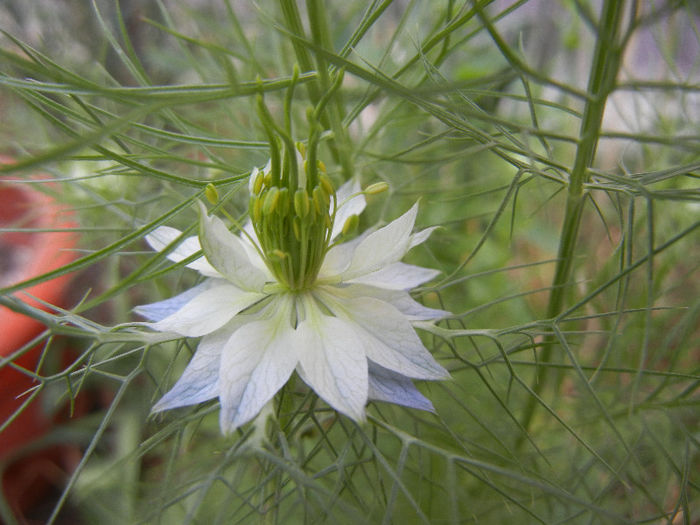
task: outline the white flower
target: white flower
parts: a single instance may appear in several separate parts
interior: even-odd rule
[[[204,256],[186,265],[207,278],[202,284],[170,299],[137,308],[137,312],[153,322],[148,324],[152,329],[192,337],[202,337],[195,354],[177,383],[155,404],[154,412],[191,405],[219,397],[221,405],[220,422],[222,432],[228,433],[252,419],[288,380],[294,371],[330,406],[355,420],[363,421],[367,400],[381,400],[425,410],[433,410],[432,404],[413,386],[412,379],[437,380],[449,376],[446,370],[437,363],[415,332],[411,322],[436,320],[450,314],[425,307],[413,300],[407,291],[434,278],[439,272],[399,262],[410,248],[426,240],[432,228],[413,234],[417,205],[389,224],[346,243],[331,245],[349,218],[362,212],[366,203],[357,183],[347,183],[334,195],[327,212],[332,221],[325,238],[325,248],[316,270],[303,269],[296,290],[283,272],[293,273],[289,266],[274,266],[292,258],[279,250],[266,250],[259,238],[266,234],[254,221],[245,226],[245,235],[233,235],[219,218],[208,216],[202,204],[200,236],[187,238],[166,254],[170,260],[181,261],[203,249]],[[178,230],[162,226],[145,238],[152,248],[161,251],[182,236]],[[302,254],[297,261],[313,258]]]

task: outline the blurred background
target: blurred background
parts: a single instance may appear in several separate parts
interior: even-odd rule
[[[0,6],[0,468],[3,478],[0,520],[7,523],[504,523],[698,523],[699,248],[700,88],[700,9],[697,2],[601,0],[294,2],[210,0],[3,1]],[[363,185],[388,181],[390,192],[371,197],[359,230],[395,218],[420,198],[417,228],[440,225],[428,242],[409,253],[409,262],[441,270],[441,276],[415,294],[422,303],[454,313],[423,341],[452,375],[451,381],[418,385],[436,406],[436,415],[374,402],[367,423],[359,426],[328,409],[299,382],[291,382],[281,395],[294,399],[285,424],[269,426],[264,441],[252,441],[250,427],[224,438],[219,433],[216,402],[151,417],[150,407],[175,382],[197,345],[196,339],[161,344],[126,323],[140,321],[132,307],[172,296],[196,284],[195,273],[151,251],[142,238],[161,224],[184,230],[197,222],[195,202],[211,182],[232,217],[247,213],[247,176],[269,158],[265,134],[255,114],[254,96],[262,92],[272,113],[278,117],[295,63],[303,73],[292,102],[298,141],[308,137],[305,112],[323,93],[325,72],[345,69],[344,84],[329,104],[324,124],[332,134],[320,153],[335,183],[358,176]]]

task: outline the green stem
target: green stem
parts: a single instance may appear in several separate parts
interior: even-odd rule
[[[340,96],[339,86],[342,82],[343,74],[338,73],[334,81],[328,73],[328,63],[320,53],[316,58],[318,64],[319,76],[323,92],[331,95],[334,103],[329,106],[327,114],[329,123],[334,135],[334,141],[337,149],[334,153],[342,167],[345,180],[349,180],[354,174],[354,170],[352,160],[349,154],[350,150],[350,139],[343,124],[343,106]],[[324,2],[320,0],[306,0],[310,28],[314,45],[318,48],[328,50],[333,49],[328,22],[328,17]],[[317,111],[321,104],[325,107],[325,102],[321,99],[317,105]],[[323,112],[319,117],[323,123]]]
[[[305,43],[307,40],[298,8],[294,0],[278,0],[287,28],[296,38],[291,39],[297,60],[303,72],[318,70],[320,85],[314,81],[306,84],[312,105],[316,106],[322,98],[323,94],[330,86],[330,79],[325,58],[317,53],[317,65],[315,69],[311,53]],[[323,129],[332,129],[335,139],[328,145],[333,159],[341,165],[346,179],[352,176],[354,171],[350,154],[349,138],[342,123],[342,109],[336,104],[318,116]],[[331,49],[330,33],[328,28],[327,15],[324,3],[314,0],[308,0],[307,7],[310,27],[314,44],[321,49]]]
[[[298,63],[304,73],[315,70],[311,56],[307,48],[302,42],[306,37],[299,12],[295,0],[278,0],[288,30],[293,34],[298,36],[302,40],[292,39],[292,43]],[[311,101],[314,103],[321,97],[318,84],[311,82],[306,85]]]
[[[605,0],[601,12],[597,39],[590,74],[586,100],[579,135],[579,140],[573,167],[570,173],[564,218],[560,238],[557,261],[547,309],[547,318],[555,322],[562,311],[571,276],[580,226],[586,198],[584,187],[589,178],[589,169],[593,163],[600,135],[604,110],[608,96],[614,90],[622,51],[620,40],[621,29],[625,8],[625,0]],[[556,338],[552,330],[545,338],[532,390],[536,395],[529,396],[521,425],[527,431],[537,405],[537,398],[546,386],[549,368],[547,364],[552,361],[553,350],[557,345]]]

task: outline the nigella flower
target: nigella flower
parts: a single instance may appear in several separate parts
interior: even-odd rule
[[[399,262],[409,249],[426,240],[433,228],[412,234],[418,204],[391,223],[344,243],[335,242],[342,232],[355,224],[366,203],[357,181],[347,183],[336,193],[322,166],[304,173],[297,164],[296,180],[291,180],[290,160],[285,155],[285,166],[271,164],[251,175],[250,222],[239,235],[232,233],[223,221],[201,208],[199,237],[188,237],[166,254],[169,259],[179,262],[202,250],[205,256],[186,265],[206,277],[203,283],[171,299],[136,308],[138,313],[152,321],[151,329],[202,339],[179,381],[155,404],[154,412],[191,405],[218,398],[221,404],[220,427],[225,434],[253,419],[295,372],[331,407],[357,421],[364,420],[367,400],[385,401],[430,411],[433,405],[414,386],[411,379],[438,380],[449,375],[424,346],[411,323],[435,320],[449,314],[445,311],[428,308],[415,301],[407,291],[436,277],[437,271]],[[156,251],[171,246],[181,235],[180,231],[162,226],[145,238]]]

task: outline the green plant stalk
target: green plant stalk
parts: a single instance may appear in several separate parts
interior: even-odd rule
[[[351,151],[350,140],[343,122],[343,106],[341,102],[339,89],[332,89],[333,80],[330,76],[327,62],[322,55],[316,56],[319,78],[323,93],[333,93],[333,103],[329,105],[327,112],[330,127],[333,132],[335,145],[333,153],[337,158],[342,168],[345,180],[349,180],[354,174],[353,162],[349,153]],[[317,0],[307,0],[307,10],[309,17],[309,23],[314,44],[319,48],[331,50],[333,47],[328,24],[328,16],[324,2]],[[342,73],[336,72],[340,80],[342,84]],[[319,118],[323,120],[323,113]]]
[[[564,218],[561,233],[556,266],[547,309],[547,318],[555,322],[561,313],[569,286],[584,207],[587,195],[583,188],[589,177],[588,171],[593,163],[601,130],[603,115],[608,95],[614,90],[622,52],[622,46],[620,37],[626,2],[622,0],[606,0],[603,5],[598,26],[598,36],[592,62],[586,101],[580,129],[578,146],[569,181]],[[530,396],[523,415],[522,425],[525,430],[529,428],[537,403],[537,398],[546,386],[553,350],[557,344],[555,335],[551,332],[545,338],[532,390],[538,396]]]
[[[291,38],[292,45],[298,62],[303,72],[318,71],[320,86],[313,82],[306,85],[312,105],[316,106],[322,98],[323,94],[330,86],[331,81],[328,74],[327,63],[323,56],[316,56],[317,65],[316,69],[308,47],[306,35],[298,8],[294,0],[278,0],[288,31],[297,38]],[[348,138],[342,123],[342,116],[337,105],[331,105],[330,111],[326,111],[320,114],[319,119],[324,129],[332,129],[335,136],[334,140],[329,143],[329,149],[334,160],[340,164],[343,170],[345,179],[349,179],[354,172],[347,142]],[[330,39],[326,13],[324,4],[320,2],[309,1],[307,7],[309,14],[309,22],[314,45],[321,49],[330,48]]]

